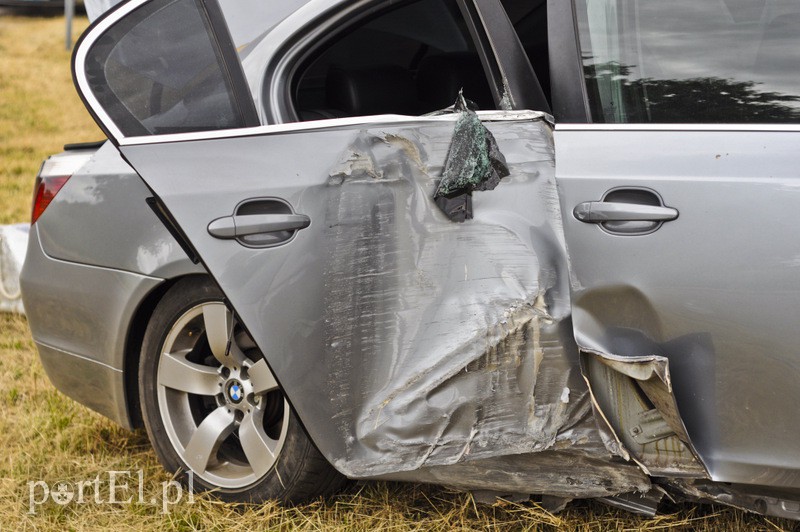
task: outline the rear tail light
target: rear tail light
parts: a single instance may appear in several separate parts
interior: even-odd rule
[[[50,176],[48,177],[38,176],[36,180],[33,206],[32,213],[31,224],[35,223],[41,215],[46,209],[59,191],[66,183],[71,176]]]
[[[96,150],[86,150],[70,151],[49,157],[43,164],[35,182],[33,200],[31,223],[35,223],[48,207],[57,194],[72,176],[91,159]]]

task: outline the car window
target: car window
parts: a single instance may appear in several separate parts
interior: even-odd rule
[[[232,80],[223,64],[221,52],[212,32],[207,12],[194,0],[157,0],[146,4],[102,35],[87,54],[85,67],[91,91],[123,135],[130,136],[211,130],[241,127],[246,124],[246,118],[235,97]]]
[[[419,115],[447,107],[455,102],[459,90],[463,88],[465,96],[482,109],[496,108],[484,71],[460,11],[454,0],[424,0],[393,7],[343,30],[318,45],[317,49],[301,67],[293,85],[294,102],[297,115],[304,120],[383,114],[400,114]]]
[[[800,29],[800,3],[793,0],[576,0],[583,65],[592,117],[595,122],[622,123],[800,123]]]

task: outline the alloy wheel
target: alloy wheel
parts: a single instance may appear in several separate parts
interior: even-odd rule
[[[213,301],[200,304],[183,313],[171,328],[163,343],[157,373],[157,392],[160,414],[173,447],[181,459],[195,474],[211,484],[228,489],[246,488],[261,479],[275,466],[287,435],[290,408],[266,362],[254,343],[222,302]]]

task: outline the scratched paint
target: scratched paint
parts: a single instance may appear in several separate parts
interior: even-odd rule
[[[474,196],[474,219],[455,225],[433,203],[433,192],[446,168],[445,155],[455,149],[425,127],[401,132],[360,131],[330,173],[325,219],[325,331],[328,365],[337,369],[328,376],[340,436],[347,442],[344,453],[334,459],[335,466],[352,477],[391,478],[444,483],[468,489],[512,489],[531,493],[544,491],[545,479],[562,478],[561,482],[549,482],[548,493],[572,497],[604,496],[650,488],[650,482],[637,465],[612,461],[594,421],[590,397],[582,376],[571,329],[567,265],[553,165],[551,126],[541,118],[531,121],[486,123],[508,165],[508,175],[497,188]],[[515,462],[520,470],[516,475],[478,473],[497,467],[510,470]],[[576,480],[559,473],[566,463],[575,465]],[[483,137],[463,136],[470,141],[485,142]],[[551,472],[537,478],[536,470]]]

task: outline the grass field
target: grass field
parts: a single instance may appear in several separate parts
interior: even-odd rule
[[[247,530],[256,528],[290,530],[583,530],[792,530],[794,523],[752,515],[724,507],[681,505],[669,509],[666,515],[653,519],[641,518],[594,503],[576,502],[560,515],[551,515],[532,502],[523,504],[500,502],[490,507],[475,504],[470,495],[434,487],[378,483],[354,483],[347,492],[335,498],[288,509],[272,503],[257,507],[240,507],[224,504],[206,496],[179,502],[164,512],[162,506],[147,501],[161,501],[163,485],[171,479],[160,469],[143,431],[130,433],[66,398],[50,385],[39,362],[24,317],[0,314],[0,525],[0,530],[33,529],[53,530],[140,529],[195,530],[218,529]],[[32,183],[42,158],[61,149],[63,143],[95,140],[102,137],[72,88],[69,70],[69,55],[63,48],[64,19],[0,15],[0,224],[28,220]],[[31,487],[36,501],[44,498],[44,485],[55,490],[60,482],[73,489],[80,482],[102,477],[101,500],[108,501],[108,471],[122,471],[120,482],[130,485],[117,496],[122,501],[133,495],[132,503],[95,503],[89,490],[83,503],[56,504],[52,499],[30,511]],[[86,19],[79,19],[76,29],[86,28]],[[145,503],[139,504],[139,486]]]

